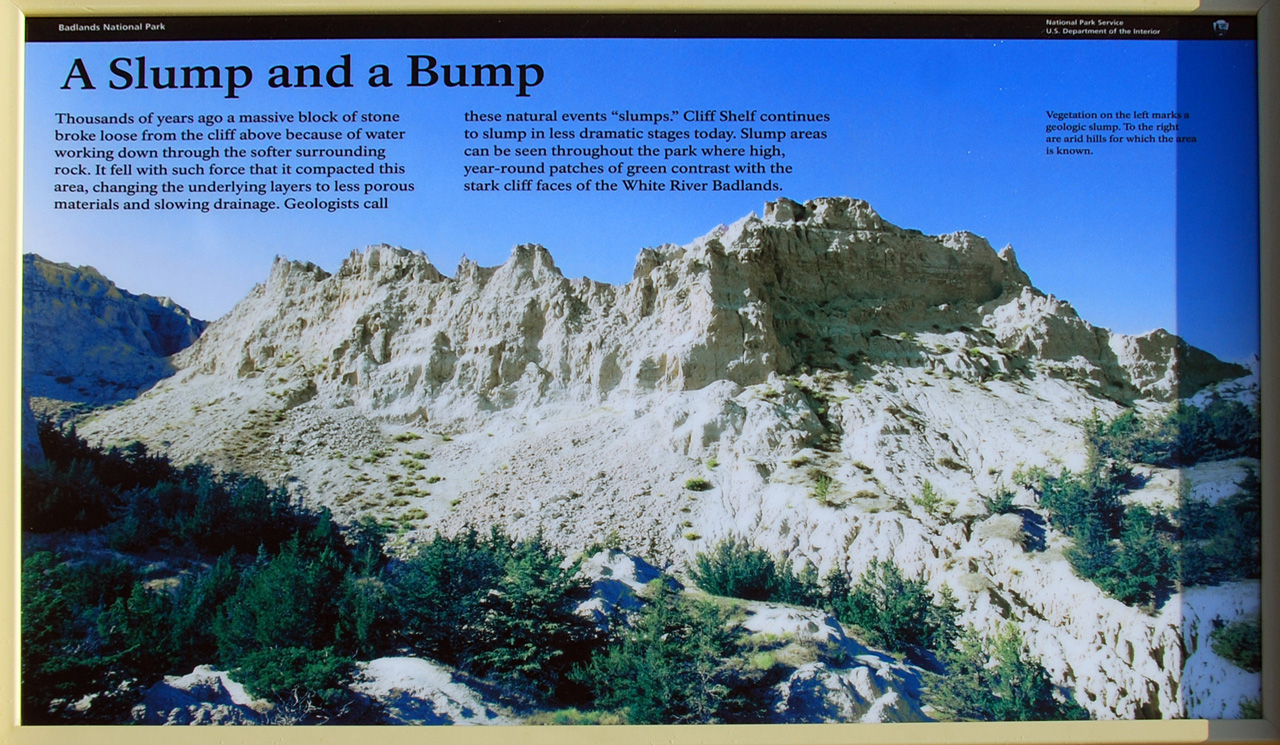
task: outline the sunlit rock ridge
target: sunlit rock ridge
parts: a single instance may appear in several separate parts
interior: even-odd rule
[[[310,368],[316,389],[347,396],[362,410],[377,417],[446,422],[481,412],[539,403],[559,397],[599,401],[616,392],[698,390],[720,380],[748,386],[804,368],[856,371],[861,361],[936,367],[952,363],[972,374],[984,367],[1009,374],[1025,359],[1048,362],[1055,372],[1077,376],[1108,397],[1124,400],[1188,395],[1210,380],[1245,374],[1159,331],[1135,338],[1092,327],[1067,304],[1036,291],[1008,248],[998,254],[981,238],[966,232],[930,237],[888,224],[863,201],[829,198],[801,205],[785,200],[767,205],[763,219],[751,216],[684,247],[670,245],[641,251],[631,283],[620,286],[564,278],[542,246],[518,245],[504,264],[490,268],[463,261],[452,278],[442,274],[421,254],[381,245],[353,253],[333,275],[307,263],[278,259],[269,277],[175,364],[204,374],[254,379],[289,354],[292,367]],[[948,360],[914,339],[895,338],[902,334],[960,333],[975,344],[1000,347],[986,363]]]
[[[1037,290],[1008,247],[997,253],[983,238],[964,232],[933,236],[891,225],[860,199],[832,198],[799,203],[784,199],[685,245],[641,250],[631,282],[618,286],[564,277],[543,247],[522,244],[497,268],[464,262],[448,277],[422,254],[383,245],[352,253],[333,274],[309,263],[278,259],[264,282],[171,362],[178,371],[133,401],[80,423],[81,433],[108,442],[139,439],[181,461],[198,460],[287,480],[307,502],[332,508],[341,518],[388,517],[412,526],[403,542],[492,523],[575,550],[612,536],[628,551],[675,570],[723,537],[735,536],[823,572],[838,566],[856,577],[872,558],[893,560],[906,575],[955,591],[967,622],[990,634],[1014,620],[1053,678],[1098,718],[1186,716],[1193,696],[1181,687],[1188,638],[1177,596],[1153,615],[1125,606],[1073,574],[1062,553],[1070,539],[1046,527],[1043,551],[1027,551],[1018,515],[989,515],[982,502],[1022,467],[1082,468],[1086,457],[1079,423],[1093,412],[1112,417],[1129,405],[1148,411],[1245,372],[1160,330],[1136,338],[1091,326],[1067,303]],[[1134,496],[1154,504],[1176,500],[1180,474],[1158,473]],[[929,513],[912,501],[926,482],[951,505],[946,517]],[[1033,495],[1022,492],[1017,503],[1034,508]]]

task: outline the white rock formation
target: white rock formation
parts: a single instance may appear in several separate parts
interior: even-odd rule
[[[255,699],[247,693],[242,685],[231,679],[226,672],[217,670],[207,665],[195,667],[192,673],[182,676],[167,676],[148,690],[141,702],[133,707],[132,719],[141,724],[189,725],[204,724],[261,724],[267,722],[273,707],[269,702]]]
[[[497,704],[485,701],[481,694],[456,678],[448,668],[424,659],[404,657],[377,658],[360,666],[359,678],[351,690],[369,697],[383,713],[386,724],[432,725],[443,724],[476,725],[517,724],[518,720],[502,710]]]
[[[641,596],[648,583],[666,576],[660,570],[637,557],[627,555],[617,550],[606,550],[595,553],[579,566],[579,574],[590,583],[591,597],[579,605],[576,612],[598,623],[607,623],[619,615],[637,612],[644,606]]]
[[[747,603],[746,608],[749,615],[740,625],[754,639],[780,640],[787,644],[775,653],[780,662],[791,662],[796,669],[773,688],[777,698],[774,721],[779,723],[886,722],[912,722],[927,721],[918,704],[921,670],[861,645],[847,636],[841,624],[831,615],[819,610],[766,603]],[[818,650],[814,660],[804,653],[808,650]]]
[[[870,666],[860,666],[844,669],[833,669],[821,663],[815,662],[803,665],[777,687],[780,698],[778,706],[778,723],[830,723],[851,722],[870,723],[927,721],[916,705],[897,691]]]
[[[981,501],[1027,466],[1081,468],[1086,458],[1078,422],[1096,410],[1109,417],[1131,403],[1152,410],[1214,381],[1246,374],[1160,331],[1132,338],[1090,326],[1067,304],[1036,290],[1008,248],[998,253],[972,233],[928,236],[891,225],[858,199],[825,199],[799,204],[785,199],[689,244],[641,251],[632,281],[621,287],[564,278],[541,246],[518,246],[504,265],[487,269],[466,261],[448,278],[420,254],[381,245],[353,254],[332,274],[308,263],[277,260],[269,278],[172,361],[178,371],[133,401],[80,423],[80,432],[106,442],[138,438],[174,457],[290,478],[299,495],[349,518],[364,514],[399,517],[417,529],[403,540],[496,523],[521,536],[539,530],[561,547],[577,550],[616,533],[625,549],[660,567],[678,566],[722,537],[741,536],[799,566],[840,567],[856,577],[871,559],[892,559],[906,574],[955,591],[968,622],[990,633],[1013,619],[1057,683],[1070,688],[1095,718],[1182,716],[1182,618],[1176,598],[1153,616],[1122,605],[1073,575],[1062,553],[1069,540],[1048,527],[1042,551],[1030,551],[1015,517],[988,517]],[[859,700],[906,713],[842,672],[816,670],[796,686],[837,686]],[[927,482],[946,502],[931,513],[913,502]]]

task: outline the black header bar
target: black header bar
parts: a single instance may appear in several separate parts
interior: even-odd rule
[[[441,38],[858,38],[1053,39],[1256,40],[1256,19],[1252,16],[1158,16],[1090,14],[1038,15],[987,15],[788,14],[590,14],[239,16],[169,16],[26,18],[28,42],[91,41],[186,41]]]

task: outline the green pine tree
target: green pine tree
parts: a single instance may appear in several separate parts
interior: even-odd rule
[[[480,601],[481,614],[476,633],[478,649],[472,661],[480,672],[500,678],[509,684],[547,700],[553,700],[561,690],[571,668],[588,660],[599,639],[594,624],[574,611],[589,595],[589,586],[576,575],[577,565],[564,566],[564,556],[551,548],[540,535],[516,545],[507,559],[493,592],[486,594]]]
[[[691,579],[704,591],[710,594],[753,600],[769,600],[773,598],[778,574],[776,563],[767,551],[753,548],[745,539],[735,537],[717,542],[710,553],[698,552],[689,571]]]
[[[504,570],[506,556],[510,550],[510,540],[496,534],[488,540],[481,540],[475,530],[450,538],[439,535],[419,549],[416,555],[390,570],[387,581],[388,599],[397,619],[398,636],[418,653],[455,665],[469,659],[477,647],[476,624],[481,614],[481,602],[496,585]]]
[[[982,640],[971,627],[939,655],[945,667],[945,673],[926,675],[925,701],[940,719],[960,721],[1039,721],[1085,719],[1088,713],[1069,697],[1057,691],[1038,660],[1028,654],[1016,625],[1010,623],[992,640]]]
[[[875,559],[853,586],[839,573],[828,577],[828,604],[841,622],[862,628],[867,642],[898,653],[912,647],[928,648],[949,637],[958,610],[954,606],[954,597],[949,607],[945,598],[935,607],[925,581],[906,579],[893,562]]]
[[[638,724],[706,723],[721,721],[726,710],[742,707],[733,698],[729,671],[722,662],[734,653],[732,634],[727,628],[725,614],[715,604],[685,599],[660,578],[647,587],[648,602],[616,642],[574,675],[593,689],[596,707],[623,713],[628,722]]]

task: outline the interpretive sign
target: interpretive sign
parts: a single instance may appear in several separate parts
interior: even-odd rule
[[[1083,16],[493,16],[32,18],[27,21],[23,225],[22,719],[23,723],[694,724],[1261,718],[1257,44],[1253,17]]]

